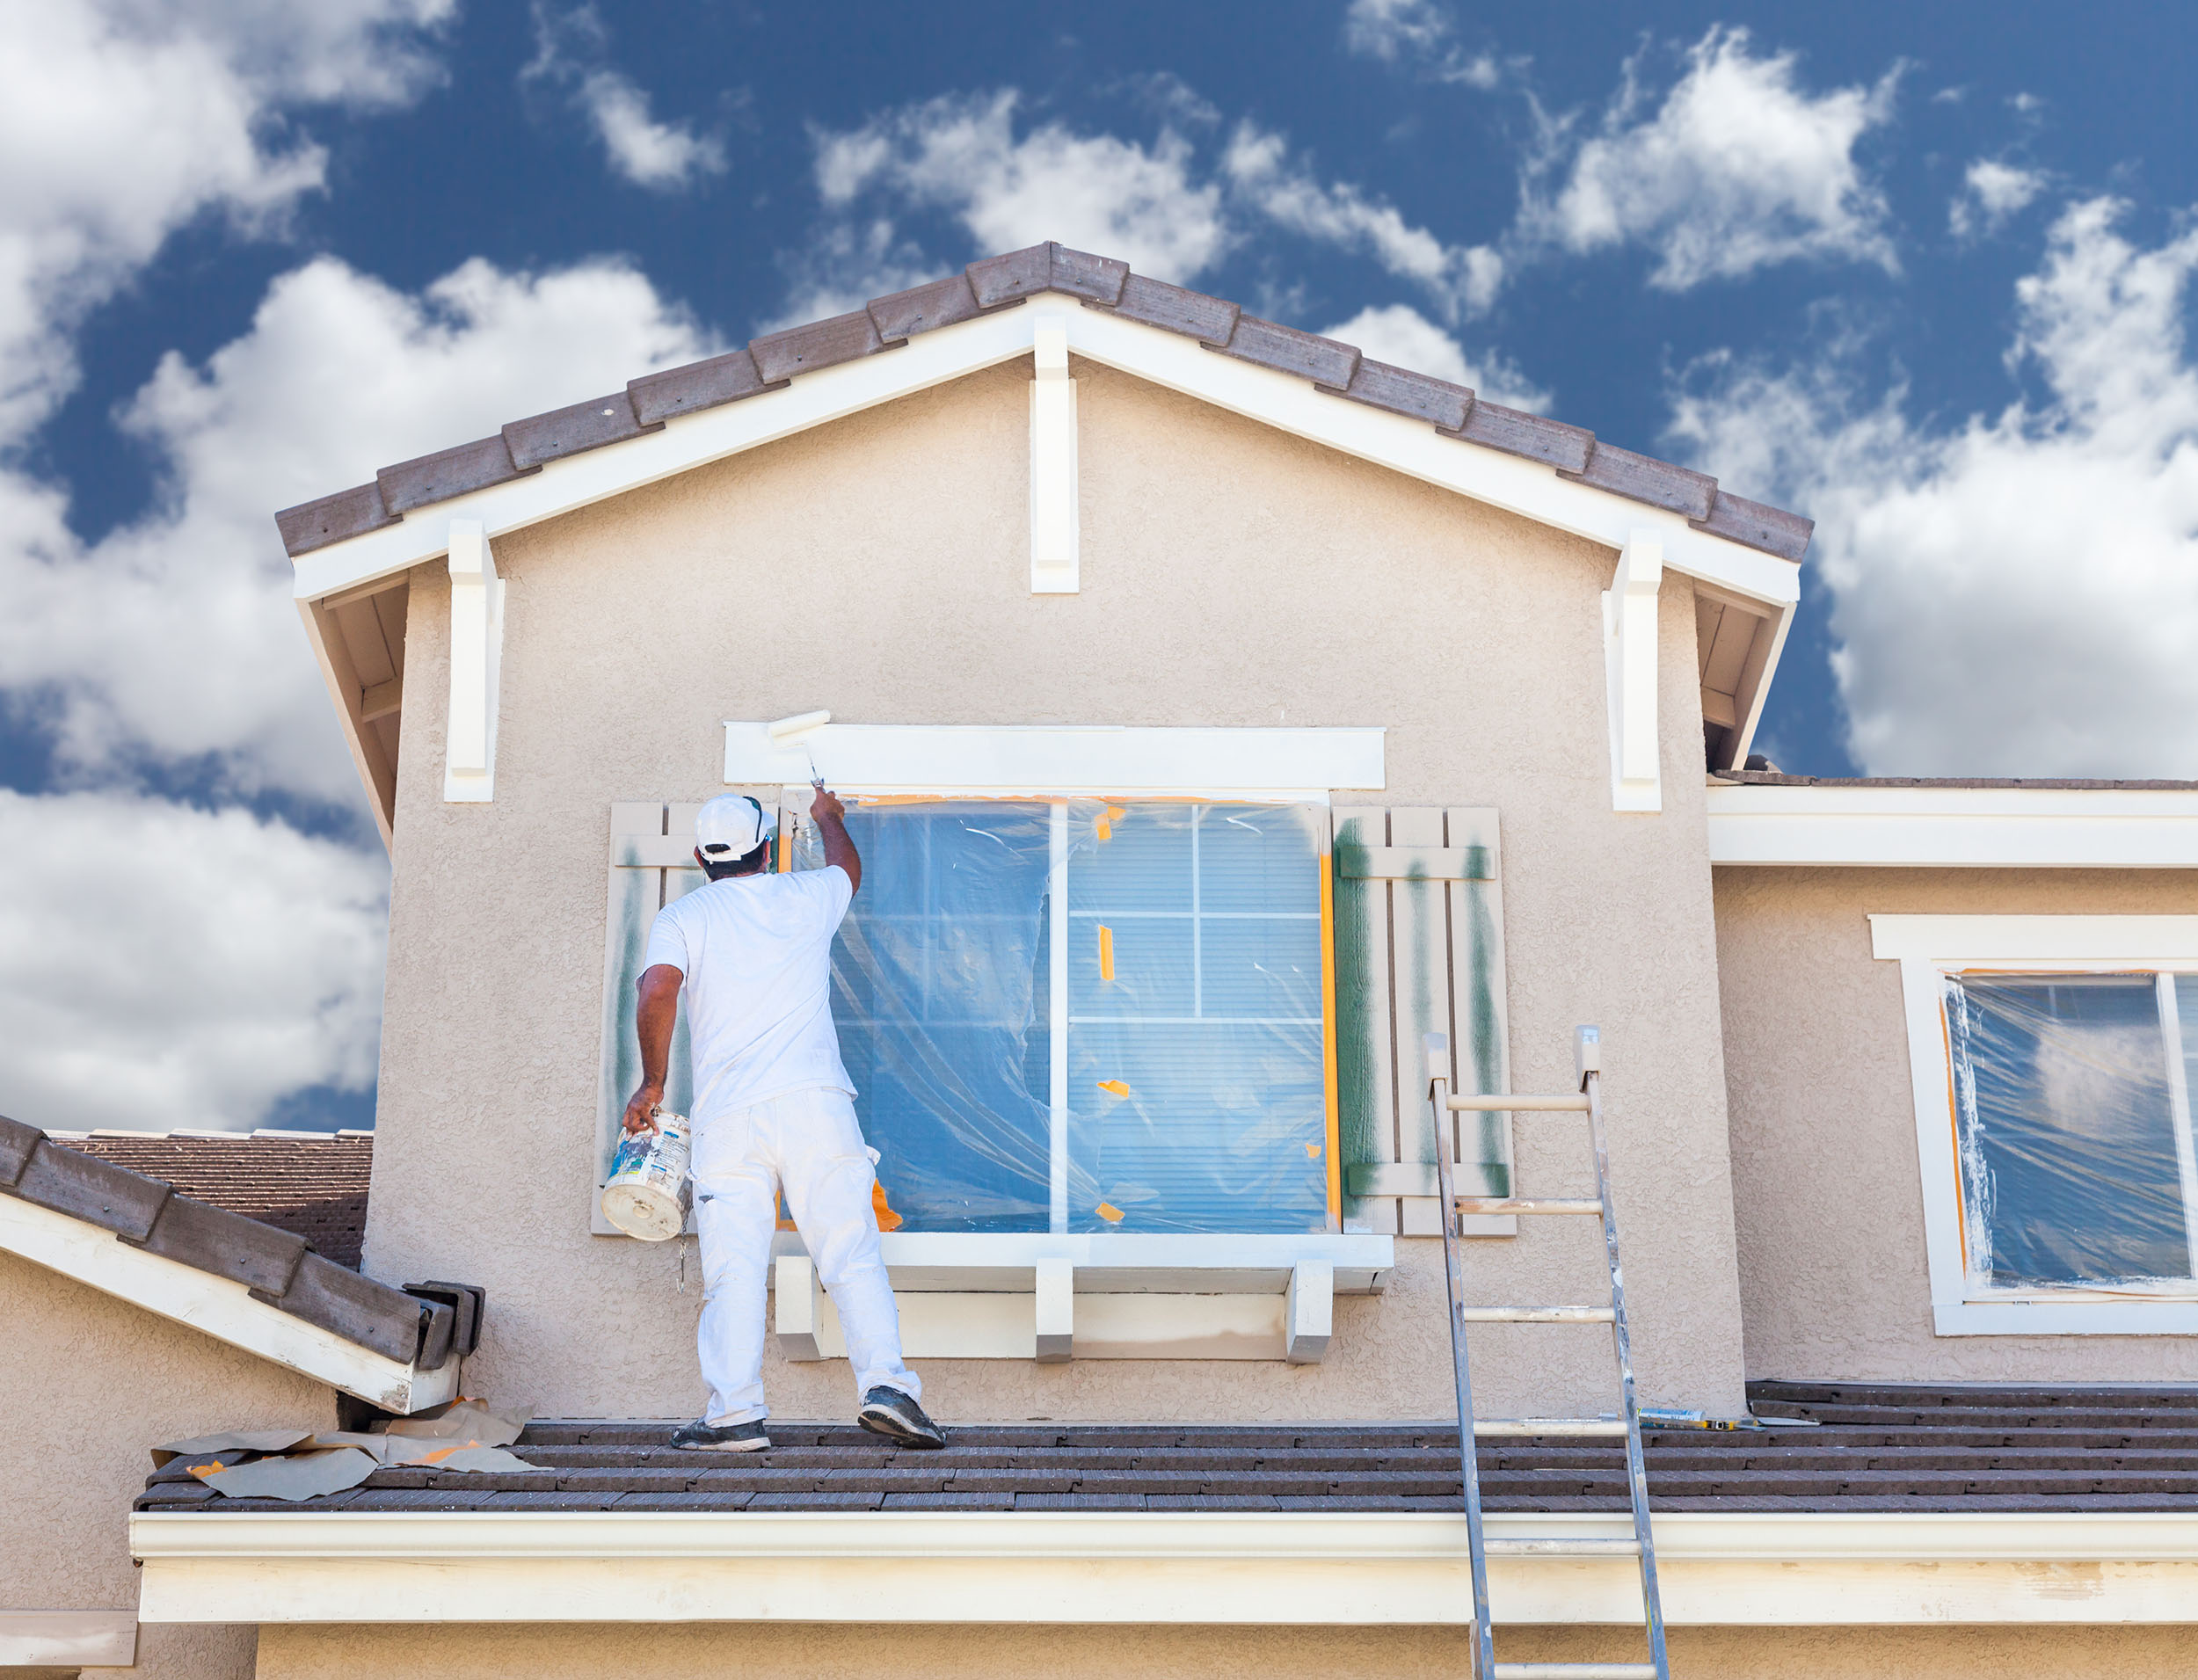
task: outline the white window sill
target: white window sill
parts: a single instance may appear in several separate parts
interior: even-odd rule
[[[1050,1364],[1072,1358],[1219,1358],[1318,1363],[1331,1335],[1333,1295],[1379,1293],[1394,1262],[1394,1239],[1370,1234],[950,1233],[889,1233],[880,1238],[881,1251],[899,1301],[905,1350],[910,1357],[1034,1359]],[[775,1327],[785,1356],[801,1361],[845,1356],[844,1338],[797,1233],[781,1231],[774,1240]]]
[[[2003,1335],[2198,1335],[2198,1298],[2089,1299],[2071,1300],[1996,1300],[1933,1304],[1934,1331],[1939,1336]]]

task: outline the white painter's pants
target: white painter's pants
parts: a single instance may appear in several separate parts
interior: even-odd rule
[[[897,1308],[880,1256],[873,1202],[874,1168],[849,1097],[841,1091],[812,1087],[697,1124],[691,1162],[704,1284],[698,1342],[702,1373],[710,1390],[705,1419],[717,1427],[768,1417],[761,1377],[768,1282],[780,1187],[844,1331],[859,1397],[881,1384],[920,1399],[921,1384],[903,1364]]]

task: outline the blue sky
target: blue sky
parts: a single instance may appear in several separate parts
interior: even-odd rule
[[[0,916],[0,1109],[48,1125],[353,1124],[370,1115],[386,876],[288,603],[269,513],[499,424],[1021,244],[1057,236],[1717,474],[1729,487],[1817,517],[1807,602],[1758,742],[1787,768],[1822,773],[2198,775],[2189,727],[2198,615],[2198,381],[2185,348],[2198,167],[2183,112],[2194,25],[2185,8],[2125,6],[2079,25],[2064,6],[1473,6],[1423,0],[1081,8],[834,9],[426,0],[50,0],[0,24],[0,838],[14,864]],[[117,866],[117,852],[169,859],[161,879]]]

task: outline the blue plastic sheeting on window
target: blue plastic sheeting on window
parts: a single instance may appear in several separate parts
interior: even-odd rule
[[[1969,1277],[1972,1284],[1993,1288],[2112,1287],[2192,1276],[2174,1089],[2181,1070],[2169,1067],[2158,977],[2149,973],[2041,977],[1948,976],[1946,987]]]
[[[1328,1217],[1319,833],[1302,808],[1162,804],[1071,807],[1074,841],[1069,866],[1070,1228],[1075,1231],[1278,1232],[1324,1230]]]
[[[1043,804],[853,807],[846,822],[863,862],[861,887],[833,949],[833,1003],[842,1058],[858,1093],[855,1106],[892,1210],[912,1231],[1031,1232],[1048,1228],[1050,1175],[1050,1045],[1046,1005],[1039,992],[1047,968],[1046,902],[1052,815]],[[820,866],[811,825],[803,825],[800,864]]]
[[[1319,826],[1302,808],[1080,801],[1045,803],[937,802],[855,806],[847,820],[863,860],[863,882],[833,951],[833,1011],[863,1126],[893,1210],[913,1231],[1041,1231],[1049,1228],[1052,1176],[1052,1100],[1057,1032],[1066,1083],[1066,1228],[1072,1231],[1280,1232],[1325,1230],[1328,1216]],[[1067,998],[1052,997],[1051,864],[1057,826],[1065,859]],[[802,825],[797,866],[822,863],[812,831]]]

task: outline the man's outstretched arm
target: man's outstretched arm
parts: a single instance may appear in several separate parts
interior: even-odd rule
[[[838,796],[819,784],[810,812],[820,836],[826,867],[840,866],[849,878],[851,891],[859,890],[862,876],[861,857],[844,825],[844,805]]]
[[[658,1131],[654,1110],[663,1100],[670,1044],[676,1019],[678,996],[684,977],[680,968],[660,963],[647,969],[637,980],[637,1029],[642,1060],[642,1081],[627,1104],[622,1126],[627,1133]]]

